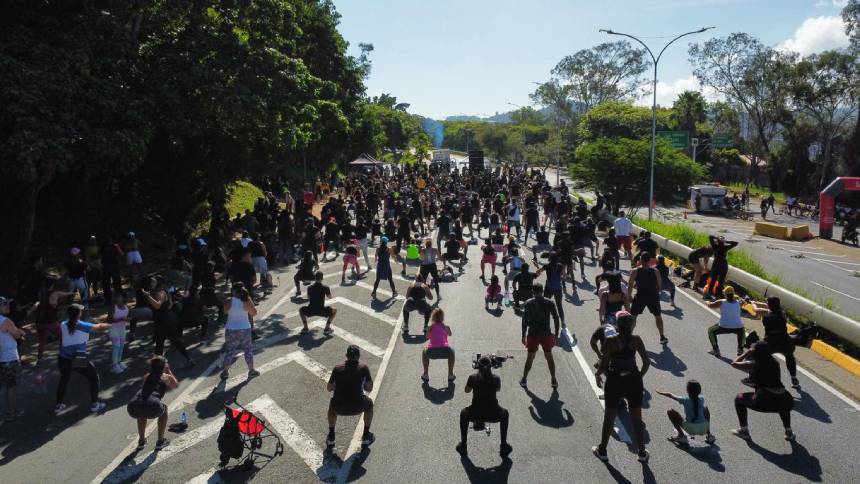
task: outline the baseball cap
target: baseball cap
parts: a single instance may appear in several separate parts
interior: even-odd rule
[[[346,353],[347,358],[350,359],[354,360],[358,360],[360,355],[360,351],[358,347],[352,344],[348,346]]]
[[[0,296],[0,306],[4,306],[9,304],[14,300],[10,299],[5,298],[7,297]]]

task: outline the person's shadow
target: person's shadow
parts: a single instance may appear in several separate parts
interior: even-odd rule
[[[409,344],[421,344],[427,341],[427,337],[423,334],[415,334],[403,333],[402,336],[404,343]]]
[[[455,382],[449,381],[446,387],[438,388],[431,387],[428,382],[422,382],[422,388],[425,398],[434,404],[440,405],[452,399],[455,394]]]
[[[471,459],[466,455],[461,456],[461,462],[469,480],[469,482],[474,483],[488,484],[497,483],[507,483],[508,481],[513,462],[510,458],[503,458],[501,463],[494,467],[483,468],[475,466]]]
[[[790,454],[778,454],[770,450],[760,446],[755,441],[748,441],[747,443],[750,449],[758,453],[766,460],[783,470],[797,475],[814,482],[822,482],[822,470],[820,462],[818,458],[811,455],[805,447],[796,441],[790,442],[792,451]]]
[[[812,395],[798,388],[800,399],[795,401],[794,410],[807,417],[826,423],[832,423],[832,420],[829,415],[828,412],[821,407]]]
[[[695,445],[676,445],[677,448],[685,452],[694,458],[705,463],[713,470],[719,472],[725,472],[725,466],[723,465],[720,453],[720,447],[716,444],[713,444],[704,446]]]
[[[549,399],[545,401],[540,398],[530,390],[526,389],[527,394],[531,400],[531,405],[528,410],[531,416],[538,424],[558,429],[572,426],[574,422],[574,418],[569,410],[563,408],[564,402],[559,399],[559,394],[557,390],[553,390]]]
[[[671,348],[667,345],[662,345],[661,353],[656,353],[651,351],[647,351],[651,364],[657,369],[670,372],[672,375],[681,377],[688,368],[686,364],[672,352]]]

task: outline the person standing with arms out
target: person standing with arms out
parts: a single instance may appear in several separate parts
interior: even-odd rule
[[[622,247],[628,259],[631,259],[632,243],[632,239],[631,235],[633,223],[625,216],[625,211],[620,211],[618,217],[613,224],[613,228],[620,247]]]
[[[720,317],[718,323],[708,328],[708,337],[712,347],[711,353],[716,356],[720,356],[720,352],[717,340],[717,336],[721,334],[735,334],[737,338],[737,355],[742,355],[745,338],[745,331],[741,317],[741,306],[740,301],[736,298],[733,286],[728,286],[723,289],[724,298],[707,304],[711,308],[720,310]]]
[[[359,347],[350,344],[346,352],[346,361],[334,368],[327,384],[327,390],[333,393],[329,406],[327,415],[329,430],[326,440],[326,445],[330,448],[335,445],[335,428],[338,416],[350,416],[363,414],[364,420],[364,429],[362,437],[362,445],[370,445],[375,439],[370,429],[374,413],[374,401],[364,393],[371,392],[373,388],[373,381],[369,368],[364,364],[359,362],[360,354]]]
[[[17,383],[21,368],[18,350],[18,341],[24,338],[25,332],[17,327],[14,321],[7,317],[10,311],[10,300],[0,296],[0,386],[6,386],[6,411],[5,422],[11,422],[20,415],[16,407],[16,393]]]
[[[657,328],[660,335],[660,344],[668,344],[668,339],[664,333],[664,326],[661,312],[659,295],[661,290],[660,276],[656,268],[650,266],[651,254],[644,252],[640,254],[640,265],[631,271],[629,281],[628,298],[635,290],[635,295],[632,299],[631,312],[634,318],[643,313],[645,308],[654,316]]]
[[[722,235],[718,237],[711,235],[709,238],[713,255],[713,260],[709,274],[710,282],[705,288],[704,293],[704,298],[708,300],[713,300],[717,290],[723,286],[728,270],[728,266],[727,255],[728,251],[737,246],[739,242],[733,241],[726,241]]]
[[[638,447],[638,460],[644,463],[648,461],[649,455],[644,443],[644,425],[642,419],[643,378],[651,364],[640,336],[632,334],[636,323],[633,316],[625,312],[620,312],[616,315],[618,334],[607,338],[603,347],[603,353],[595,377],[598,387],[603,387],[605,407],[600,445],[592,447],[593,454],[603,462],[608,461],[607,446],[619,405],[622,399],[626,400],[630,415],[634,425]],[[637,368],[636,359],[637,352],[642,362],[642,369]],[[603,373],[607,374],[605,385],[602,377]]]
[[[528,353],[520,386],[527,389],[527,378],[530,371],[539,345],[543,351],[548,365],[551,378],[551,385],[554,389],[558,387],[552,350],[556,343],[560,330],[560,319],[553,302],[543,297],[543,288],[538,284],[532,285],[533,297],[523,305],[522,328],[522,343],[527,349]],[[550,317],[554,324],[554,332],[550,327]]]
[[[67,320],[61,323],[61,344],[58,356],[58,365],[60,373],[56,396],[55,414],[59,414],[67,408],[63,402],[72,371],[76,371],[88,380],[90,388],[90,395],[92,403],[90,411],[94,413],[102,411],[107,405],[98,398],[100,383],[98,372],[92,362],[88,360],[87,345],[91,332],[109,330],[111,324],[104,323],[96,324],[79,320],[83,310],[81,305],[73,304],[67,310]]]
[[[238,283],[233,286],[231,297],[227,299],[224,306],[227,316],[225,327],[225,342],[221,353],[222,369],[220,376],[221,380],[227,380],[229,373],[229,368],[235,361],[238,351],[242,351],[248,370],[248,380],[261,374],[254,369],[253,352],[253,340],[250,319],[258,313],[249,293],[242,283]]]
[[[157,419],[157,432],[156,450],[161,450],[169,444],[169,440],[165,438],[168,416],[168,408],[162,401],[166,392],[177,387],[178,383],[166,360],[160,356],[155,356],[150,359],[150,371],[145,375],[140,389],[126,407],[128,415],[136,419],[139,437],[137,451],[142,451],[146,444],[146,428],[148,420]]]
[[[500,454],[504,459],[512,452],[512,448],[507,441],[507,437],[509,422],[509,414],[508,410],[500,406],[496,395],[501,388],[501,380],[499,376],[492,373],[492,362],[487,356],[478,359],[478,371],[469,376],[465,388],[465,393],[473,393],[471,405],[463,409],[460,414],[460,430],[461,440],[455,447],[456,451],[464,456],[468,455],[467,437],[468,433],[468,426],[470,422],[475,423],[477,428],[487,422],[500,422]]]

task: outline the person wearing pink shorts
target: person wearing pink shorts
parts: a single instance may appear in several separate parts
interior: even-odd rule
[[[492,244],[490,239],[486,239],[484,244],[481,249],[482,251],[482,257],[480,263],[481,270],[481,274],[480,278],[485,280],[485,264],[489,264],[491,267],[491,275],[495,275],[495,270],[497,259],[496,252]]]

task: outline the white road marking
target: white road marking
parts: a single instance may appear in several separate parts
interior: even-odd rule
[[[854,401],[809,371],[798,365],[797,370],[812,381],[816,383],[824,389],[853,408],[860,413],[860,404]],[[679,290],[678,292],[686,297],[706,311],[718,318],[719,318],[719,313],[710,308],[702,302],[684,290]],[[784,357],[780,354],[773,355],[784,361]]]
[[[299,351],[296,355],[294,362],[300,365],[323,381],[327,383],[331,374],[330,370],[316,360],[307,355],[305,352]]]
[[[346,457],[338,473],[336,483],[343,484],[347,482],[351,468],[361,448],[361,440],[363,433],[363,415],[357,425],[351,442],[345,455]],[[391,335],[383,357],[376,375],[373,389],[370,393],[370,398],[375,400],[381,386],[382,380],[389,364],[391,355],[401,330],[403,320],[402,311],[398,318],[397,323]]]
[[[169,412],[173,413],[179,408],[184,405],[186,398],[195,391],[212,372],[220,366],[220,359],[217,358],[201,373],[172,401],[168,407]],[[123,462],[129,454],[133,452],[137,445],[135,441],[131,441],[108,465],[91,481],[91,484],[97,484],[103,481]],[[280,334],[271,336],[254,344],[257,348],[273,344],[287,338],[290,333],[286,332]],[[264,313],[261,319],[267,319],[283,304],[290,298],[288,291],[283,297]],[[155,431],[157,423],[154,421],[147,426],[145,436],[151,435]],[[268,340],[272,342],[263,343]]]
[[[811,255],[816,255],[832,257],[846,257],[843,255],[838,255],[826,253],[808,251],[804,250],[798,250],[785,248],[781,248],[779,249],[791,252],[800,253]]]
[[[815,260],[823,262],[828,262],[847,265],[860,266],[860,263],[849,262],[841,261],[830,260],[826,259],[814,258]]]
[[[255,410],[274,430],[295,453],[299,455],[309,468],[313,470],[320,480],[330,479],[337,473],[338,469],[330,460],[325,459],[322,451],[316,443],[295,421],[291,416],[266,394],[256,400],[258,410]]]
[[[377,311],[370,307],[359,304],[342,297],[336,297],[330,300],[332,304],[341,304],[350,308],[357,310],[389,324],[393,326],[397,321],[396,319],[386,314]]]
[[[213,467],[205,472],[186,482],[186,484],[221,484],[225,482],[221,477],[218,469]]]
[[[335,335],[351,344],[358,346],[359,348],[380,358],[384,357],[385,351],[372,343],[344,329],[332,324],[330,327],[333,331]],[[325,320],[320,319],[309,323],[309,327],[325,327]]]
[[[847,269],[841,267],[829,262],[819,260],[819,262],[830,267],[846,272],[851,273],[855,272],[853,271],[855,270]]]
[[[368,290],[373,291],[373,285],[369,284],[360,281],[356,281],[354,286],[363,288]],[[388,297],[392,297],[393,293],[386,289],[381,288],[377,288],[376,292]],[[397,300],[402,300],[400,301],[407,299],[402,295],[398,294],[395,298]]]
[[[844,296],[852,299],[860,302],[860,298],[853,296],[835,289],[814,281],[810,281],[811,283],[828,290]]]

